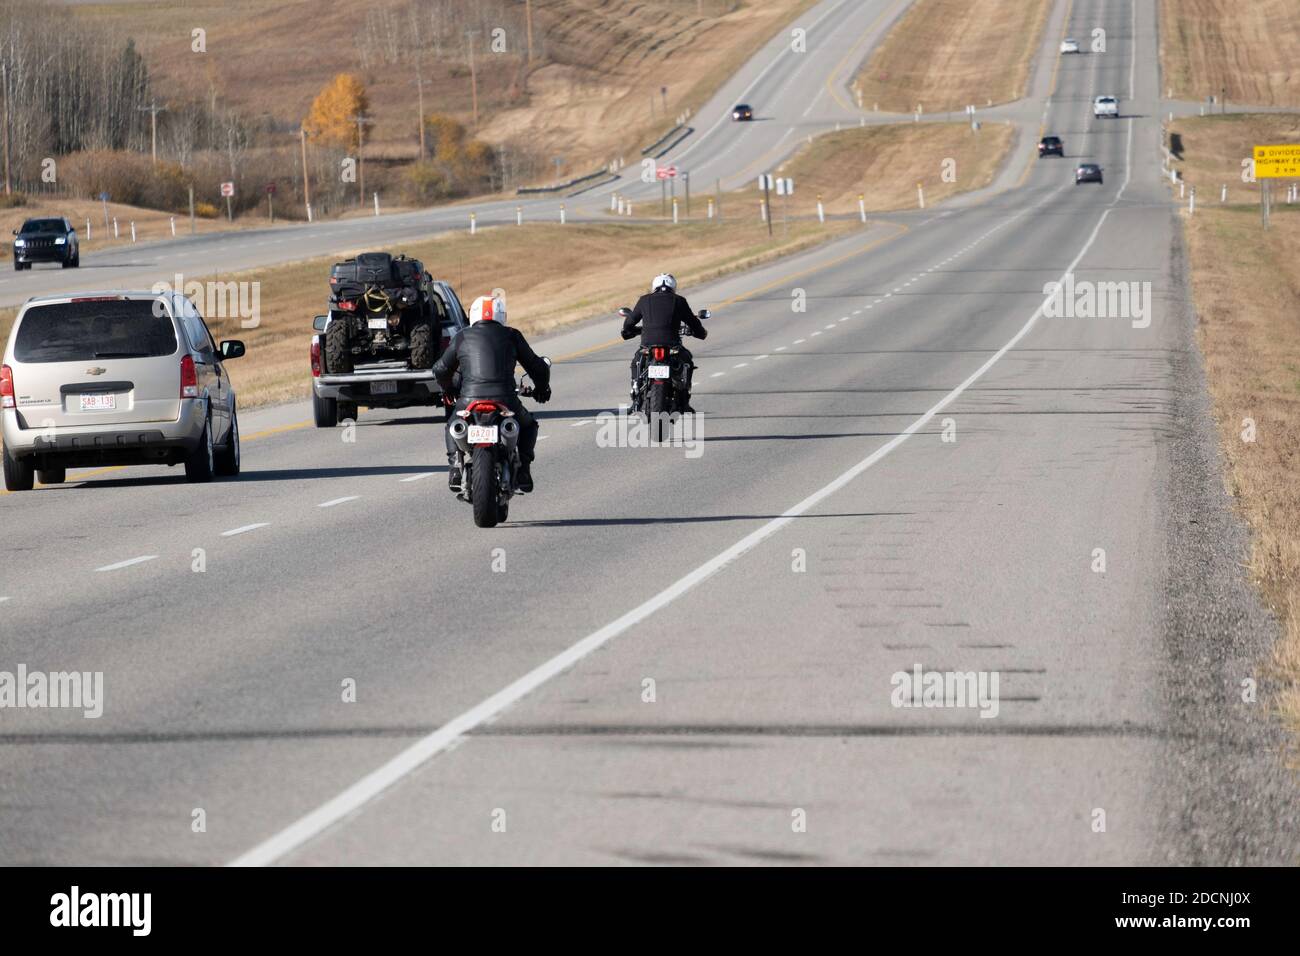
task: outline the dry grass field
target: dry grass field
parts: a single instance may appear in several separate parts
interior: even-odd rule
[[[1254,534],[1249,572],[1286,628],[1275,662],[1286,688],[1281,706],[1292,727],[1300,734],[1300,319],[1300,204],[1289,206],[1276,200],[1270,230],[1262,230],[1257,187],[1240,183],[1241,158],[1249,155],[1252,143],[1300,142],[1300,116],[1271,114],[1187,119],[1174,124],[1173,131],[1181,136],[1185,159],[1180,168],[1187,182],[1199,186],[1196,215],[1185,219],[1201,345],[1227,465],[1227,485]],[[1219,187],[1229,183],[1229,203],[1218,204]],[[1254,441],[1245,441],[1249,418],[1254,424]],[[1278,185],[1274,197],[1282,195],[1286,185]]]
[[[858,197],[862,193],[868,211],[887,211],[917,206],[917,182],[923,183],[927,205],[936,203],[952,195],[986,186],[996,177],[1015,135],[1011,124],[987,124],[975,135],[966,123],[915,123],[850,129],[817,137],[778,169],[777,175],[794,179],[795,193],[790,205],[791,214],[808,215],[814,211],[819,192],[828,213],[857,213]],[[761,194],[754,186],[732,194],[747,214],[756,210]],[[783,215],[785,198],[772,198],[777,219]],[[945,163],[951,159],[953,182],[944,181]]]
[[[862,68],[854,84],[866,109],[878,103],[880,110],[910,112],[920,105],[926,114],[963,110],[967,104],[983,105],[1014,101],[1024,95],[1034,52],[1038,47],[1051,5],[1050,0],[917,0]]]
[[[1228,101],[1263,106],[1300,106],[1300,4],[1290,0],[1161,0],[1160,51],[1165,85],[1178,98],[1204,100],[1208,95],[1220,96],[1226,88]]]
[[[483,33],[476,59],[481,137],[491,142],[525,138],[543,157],[563,156],[561,175],[579,174],[657,138],[686,107],[696,108],[758,47],[815,0],[594,0],[533,0],[535,61],[526,69],[522,3],[501,4],[506,53],[494,57]],[[368,88],[373,122],[371,155],[412,158],[418,141],[417,68],[424,77],[424,111],[451,113],[467,123],[471,116],[471,83],[467,47],[458,29],[454,40],[432,41],[434,26],[453,17],[472,16],[437,0],[376,0],[360,7],[321,0],[186,0],[130,0],[73,5],[74,13],[117,33],[134,37],[161,89],[230,106],[252,118],[265,117],[281,128],[295,129],[319,90],[337,71],[359,72]],[[191,30],[205,29],[207,53],[191,52]],[[492,3],[478,4],[490,20]],[[413,22],[424,37],[417,45]]]

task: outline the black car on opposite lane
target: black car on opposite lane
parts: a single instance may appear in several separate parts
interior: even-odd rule
[[[1103,184],[1103,177],[1102,168],[1096,164],[1086,163],[1078,166],[1076,170],[1076,185],[1086,182],[1095,182],[1099,184]]]
[[[15,271],[30,269],[33,262],[60,262],[64,268],[79,268],[79,243],[76,232],[67,219],[63,217],[51,218],[35,218],[26,220],[20,229],[14,232],[13,259]]]
[[[742,103],[735,106],[732,111],[732,121],[753,121],[753,111],[750,105]]]

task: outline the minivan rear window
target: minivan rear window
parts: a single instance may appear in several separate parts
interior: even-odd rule
[[[84,361],[97,359],[158,357],[174,354],[178,344],[172,318],[165,313],[155,316],[154,307],[156,299],[110,300],[57,303],[32,307],[24,314],[18,326],[14,346],[14,356],[17,361],[28,363]]]

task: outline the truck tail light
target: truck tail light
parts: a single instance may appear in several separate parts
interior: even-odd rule
[[[312,373],[313,377],[320,377],[321,373],[321,348],[319,338],[313,338],[310,349],[310,356]]]

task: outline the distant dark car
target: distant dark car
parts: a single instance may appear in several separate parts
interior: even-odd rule
[[[739,104],[733,108],[732,116],[733,121],[753,121],[753,111],[751,106],[747,104]]]
[[[27,219],[20,230],[14,231],[13,258],[15,271],[30,269],[33,262],[60,262],[64,268],[75,268],[79,266],[79,244],[75,230],[66,218]]]
[[[1099,165],[1093,164],[1080,164],[1076,170],[1076,185],[1085,182],[1095,182],[1099,184],[1103,183],[1103,176],[1102,169]]]
[[[1051,155],[1055,155],[1059,157],[1064,157],[1062,140],[1056,136],[1044,136],[1038,145],[1038,150],[1040,158]]]

